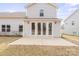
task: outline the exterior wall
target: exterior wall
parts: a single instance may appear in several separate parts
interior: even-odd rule
[[[60,23],[58,23],[56,24],[53,22],[53,20],[55,20],[54,18],[56,18],[57,17],[57,8],[53,6],[51,6],[49,4],[45,4],[45,3],[43,4],[43,3],[39,3],[32,6],[28,8],[27,9],[26,11],[27,11],[27,17],[28,19],[25,20],[25,22],[24,22],[24,32],[23,32],[23,35],[25,38],[26,36],[32,36],[32,34],[31,34],[31,22],[34,22],[37,23],[37,22],[43,23],[44,22],[44,23],[52,22],[52,37],[60,37]],[[44,17],[40,17],[40,11],[42,9],[44,10]],[[45,37],[50,35],[46,34]],[[34,36],[40,36],[40,35],[34,35]],[[41,36],[44,36],[44,35],[41,35]],[[51,20],[52,19],[52,21]],[[35,18],[35,19],[34,19]],[[57,20],[57,19],[56,20]],[[47,25],[47,24],[46,24]],[[35,26],[36,26],[36,25]],[[46,26],[47,27],[47,26]],[[36,32],[37,32],[37,31]],[[35,33],[36,34],[36,33]]]
[[[23,20],[21,19],[0,19],[0,35],[16,35],[18,34],[22,35],[22,33],[19,33],[19,25],[23,25]],[[9,32],[2,32],[2,25],[10,25],[11,27],[11,31]]]
[[[14,14],[12,15],[12,14],[10,14],[9,15],[6,13],[6,16],[5,13],[4,14],[3,13],[1,14],[2,15],[0,18],[0,35],[23,35],[23,37],[26,37],[26,36],[32,36],[32,34],[31,34],[31,23],[33,21],[33,22],[37,23],[37,22],[43,23],[44,22],[44,23],[47,23],[49,22],[52,23],[52,30],[53,32],[52,32],[52,37],[60,37],[60,24],[58,23],[56,24],[52,21],[56,19],[57,20],[56,17],[57,17],[57,11],[56,12],[57,8],[53,6],[51,6],[49,4],[41,3],[32,6],[30,8],[27,8],[27,12],[26,13],[27,14],[27,19],[20,19],[21,17],[22,16],[22,18],[25,18],[26,17],[26,15],[23,13],[23,15],[18,14],[19,16],[17,17],[17,14]],[[11,26],[11,31],[10,32],[2,32],[2,27],[1,27],[2,25],[10,25]],[[23,32],[20,33],[19,31],[19,25],[23,25]],[[40,11],[42,9],[44,10],[44,17],[40,17]],[[46,35],[41,35],[46,37],[46,36],[50,36],[47,34]],[[17,19],[11,19],[11,17],[16,18],[17,17]],[[33,18],[35,18],[35,22]],[[46,28],[48,24],[46,24]],[[36,35],[36,36],[39,36],[39,35]],[[4,16],[3,18],[2,16]],[[19,19],[18,18],[19,17]],[[7,19],[7,18],[9,18]],[[43,33],[41,32],[41,33]],[[2,14],[3,14],[3,15]],[[11,15],[11,16],[10,16]],[[2,19],[1,18],[2,18]],[[52,19],[52,20],[51,20]],[[47,32],[47,31],[46,31]]]
[[[25,22],[24,20],[24,25],[23,29],[24,33],[23,31],[23,37],[30,36],[31,34],[30,22]]]
[[[56,25],[52,20],[51,22],[49,18],[48,20],[50,21],[41,21],[41,19],[38,21],[34,21],[34,20],[27,22],[29,21],[25,21],[24,24],[24,31],[23,35],[24,37],[28,36],[32,36],[31,31],[31,24],[32,22],[36,23],[40,23],[38,22],[42,23],[46,23],[46,24],[47,26],[45,27],[49,26],[47,25],[48,23],[52,23],[52,32],[52,37],[60,37],[60,23],[56,23]],[[47,35],[32,35],[35,36],[46,36],[44,37],[48,36],[51,36],[51,35],[45,34]],[[29,20],[29,19],[28,18],[28,20]],[[35,28],[36,30],[36,27]],[[48,32],[47,31],[47,33],[48,33]]]
[[[39,4],[36,4],[28,8],[27,9],[27,17],[30,18],[41,18],[40,16],[40,10],[43,9],[44,11],[44,17],[41,17],[44,18],[56,18],[57,13],[56,8],[57,7],[54,7],[44,3],[45,4],[41,3],[37,3]]]
[[[79,36],[79,11],[76,12],[76,13],[66,20],[63,26],[64,26],[63,34],[64,32],[64,34],[75,35]],[[74,25],[72,25],[72,21],[74,21]],[[75,33],[74,34],[74,32],[75,32]]]
[[[61,36],[60,32],[61,26],[60,28],[60,23],[55,23],[57,24],[53,24],[53,37],[60,37]]]

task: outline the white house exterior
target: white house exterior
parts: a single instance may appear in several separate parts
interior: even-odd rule
[[[68,18],[64,20],[63,31],[64,34],[74,35],[79,36],[79,9],[78,9],[73,13],[72,13]]]
[[[0,35],[23,35],[23,32],[20,31],[19,33],[19,26],[23,26],[23,24],[25,16],[25,12],[16,12],[12,13],[8,12],[0,12]],[[20,30],[21,30],[21,29],[20,28]]]
[[[36,4],[38,3],[32,3],[34,4],[29,4],[27,7],[27,17],[24,21],[24,30],[23,35],[24,37],[29,36],[49,36],[56,37],[60,37],[60,21],[57,17],[57,9],[58,9],[56,5],[55,4],[47,3],[40,3]]]
[[[29,4],[26,6],[25,7],[26,12],[21,12],[7,13],[8,12],[4,13],[6,12],[0,13],[0,35],[22,35],[23,37],[30,36],[35,36],[33,37],[38,36],[49,36],[56,37],[60,37],[60,21],[57,17],[57,9],[58,9],[56,5],[57,4],[45,3],[31,3],[33,4]]]

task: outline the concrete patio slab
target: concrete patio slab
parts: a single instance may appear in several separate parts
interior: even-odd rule
[[[75,44],[66,40],[61,38],[57,38],[47,39],[33,38],[23,38],[19,39],[9,44],[10,45],[46,45],[59,46],[79,46]]]

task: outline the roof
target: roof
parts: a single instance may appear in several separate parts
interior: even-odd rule
[[[0,12],[0,19],[3,18],[22,18],[26,16],[25,12]]]
[[[79,12],[79,9],[76,10],[69,16],[64,20],[64,22],[67,21],[71,16],[72,18],[72,14],[73,16],[78,10]]]
[[[28,8],[36,4],[40,4],[38,3],[29,3],[24,7],[27,8]],[[58,8],[56,4],[57,3],[46,3],[49,5],[53,7]]]
[[[11,19],[18,18],[27,18],[26,13],[27,12],[0,12],[0,19],[10,19],[13,18]],[[57,7],[54,2],[53,4],[51,3],[46,3],[49,4],[51,6],[58,8]],[[26,6],[29,7],[36,4],[37,3],[31,3]]]

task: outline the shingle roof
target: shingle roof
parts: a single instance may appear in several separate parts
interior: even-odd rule
[[[0,12],[0,17],[24,17],[25,16],[25,12],[11,12],[13,13],[9,12]]]

